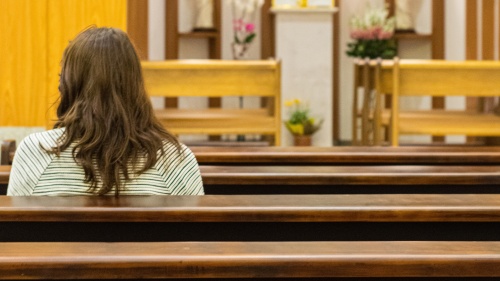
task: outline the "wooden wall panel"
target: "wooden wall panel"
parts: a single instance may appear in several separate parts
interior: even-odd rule
[[[52,102],[56,101],[59,95],[58,90],[58,86],[60,67],[60,61],[64,50],[70,40],[76,36],[79,32],[88,27],[94,25],[100,27],[117,27],[126,30],[127,0],[81,0],[77,1],[69,0],[48,0],[48,28],[50,32],[48,34],[48,42],[50,42],[48,49],[48,79],[47,90],[49,101]],[[51,119],[55,118],[55,106],[51,110]]]
[[[46,114],[48,101],[46,92],[47,60],[45,48],[47,44],[47,17],[46,8],[47,0],[32,1],[28,0],[0,0],[0,9],[2,13],[0,20],[0,52],[1,56],[0,79],[0,126],[45,126]]]
[[[2,66],[0,70],[0,126],[52,126],[49,120],[55,118],[55,107],[50,107],[58,98],[58,81],[60,69],[60,62],[63,51],[70,39],[74,38],[82,29],[93,24],[99,26],[114,26],[126,30],[126,0],[81,0],[77,1],[69,0],[1,0],[0,33],[2,37],[0,41],[0,52],[2,56]]]

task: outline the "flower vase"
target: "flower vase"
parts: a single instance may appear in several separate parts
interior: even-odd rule
[[[250,46],[250,44],[246,43],[239,43],[241,44],[236,43],[232,43],[232,47],[233,57],[234,60],[243,60],[247,59],[247,52]]]
[[[312,136],[310,135],[294,135],[294,146],[311,146],[312,144]]]

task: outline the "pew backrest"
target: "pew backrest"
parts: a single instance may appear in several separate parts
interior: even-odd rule
[[[440,97],[453,96],[476,97],[500,97],[500,84],[498,78],[500,74],[500,63],[496,61],[465,61],[423,60],[400,60],[396,58],[391,62],[378,63],[376,71],[377,90],[376,115],[377,131],[381,127],[382,115],[381,95],[390,94],[391,101],[390,126],[391,142],[392,146],[399,146],[399,134],[456,135],[479,136],[500,136],[500,117],[492,114],[488,115],[462,111],[426,111],[412,112],[408,118],[403,118],[404,111],[400,110],[400,97],[409,96],[425,96]]]

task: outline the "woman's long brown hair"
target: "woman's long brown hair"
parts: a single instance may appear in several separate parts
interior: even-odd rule
[[[58,120],[54,128],[65,128],[65,132],[57,144],[51,151],[57,154],[71,146],[74,159],[85,171],[85,182],[90,183],[90,191],[103,196],[114,188],[116,197],[133,174],[140,174],[153,166],[157,160],[158,153],[164,153],[163,146],[165,141],[173,143],[180,153],[180,145],[175,137],[166,131],[154,115],[151,103],[145,89],[140,61],[133,46],[128,37],[123,31],[113,28],[90,28],[80,33],[66,48],[62,60],[62,67],[59,87],[60,95],[60,103],[57,109]]]

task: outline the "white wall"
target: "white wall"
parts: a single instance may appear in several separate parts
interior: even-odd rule
[[[165,4],[164,0],[149,0],[148,5],[148,60],[165,60]],[[152,101],[154,109],[164,108],[164,98],[156,97],[152,97]]]
[[[466,59],[466,37],[465,33],[466,25],[466,19],[465,0],[446,0],[445,5],[445,15],[446,13],[445,22],[445,59],[461,61]],[[467,100],[463,97],[447,97],[445,104],[447,109],[458,110],[465,110],[465,102]],[[449,143],[464,143],[466,139],[465,136],[447,136],[445,140]]]

